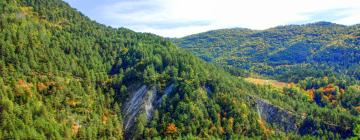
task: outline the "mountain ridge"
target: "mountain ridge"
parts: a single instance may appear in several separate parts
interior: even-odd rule
[[[303,69],[300,65],[305,65],[311,63],[312,66],[322,65],[327,69],[333,69],[332,72],[340,71],[351,77],[359,78],[359,72],[355,68],[347,69],[346,67],[358,66],[359,58],[359,37],[360,29],[358,25],[347,26],[326,22],[319,22],[301,25],[294,25],[280,26],[268,29],[246,33],[240,33],[230,29],[216,30],[188,36],[183,38],[175,39],[171,39],[175,44],[191,51],[196,55],[208,61],[214,62],[219,64],[252,71],[267,76],[273,76],[280,80],[285,80],[274,73],[274,71],[285,71],[286,64],[297,68],[292,68],[291,72],[298,68]],[[259,70],[259,68],[270,68],[270,71]],[[294,77],[293,81],[301,80],[301,77]],[[343,60],[346,66],[340,66]],[[310,74],[310,76],[316,76],[316,74]],[[292,75],[284,73],[288,76]]]
[[[237,139],[244,138],[265,139],[278,138],[282,139],[321,138],[342,138],[355,137],[355,131],[343,133],[329,128],[321,122],[330,120],[336,124],[355,130],[359,121],[354,110],[356,104],[352,104],[354,95],[357,91],[346,90],[340,105],[335,108],[318,106],[326,103],[309,100],[307,93],[300,91],[296,87],[280,90],[271,87],[259,86],[246,82],[240,77],[233,76],[213,64],[207,63],[163,38],[152,34],[135,32],[124,28],[113,28],[94,22],[61,0],[6,0],[0,2],[0,75],[0,139],[161,139]],[[311,132],[299,133],[291,131],[277,131],[277,128],[288,127],[277,123],[271,125],[264,121],[256,110],[256,105],[247,100],[247,94],[257,96],[272,103],[263,107],[270,110],[273,104],[287,109],[309,114],[309,122],[299,122],[304,130],[311,128],[316,136],[311,136]],[[350,87],[350,84],[339,82],[325,90],[337,93],[339,88]],[[320,85],[329,85],[333,80],[324,81]],[[311,84],[304,86],[311,88]]]

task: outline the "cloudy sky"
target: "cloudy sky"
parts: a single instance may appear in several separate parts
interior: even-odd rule
[[[293,24],[301,24],[319,21],[328,21],[340,24],[351,25],[360,23],[360,0],[64,0],[77,9],[92,19],[104,24],[116,27],[125,27],[140,32],[149,32],[167,37],[179,37],[215,29],[239,27],[254,29],[266,29],[275,26]]]

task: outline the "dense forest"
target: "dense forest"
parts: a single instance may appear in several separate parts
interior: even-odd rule
[[[321,77],[334,75],[351,77],[360,80],[360,25],[347,26],[326,22],[318,22],[304,25],[293,25],[281,26],[264,30],[254,30],[239,28],[215,30],[171,40],[181,47],[191,51],[196,55],[207,61],[217,63],[224,66],[228,66],[245,70],[264,76],[283,81],[290,82],[296,82],[310,76],[313,77]]]
[[[286,88],[279,88],[268,86],[259,86],[245,81],[244,78],[231,75],[227,69],[205,62],[185,50],[179,48],[167,39],[148,33],[137,33],[124,28],[113,28],[95,22],[60,0],[1,0],[0,6],[0,139],[176,139],[194,139],[198,138],[209,139],[325,139],[356,138],[360,137],[359,112],[359,83],[346,81],[347,76],[342,79],[329,77],[304,79],[293,85]],[[259,109],[281,112],[285,118],[271,118],[268,111],[259,111]],[[348,61],[357,63],[355,56]],[[290,121],[294,124],[279,123]],[[357,74],[353,71],[349,70],[349,74]]]

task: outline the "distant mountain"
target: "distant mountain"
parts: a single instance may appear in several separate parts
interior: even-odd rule
[[[221,68],[200,59],[163,38],[152,34],[137,33],[124,28],[113,28],[94,22],[61,0],[1,0],[0,6],[0,139],[252,139],[300,139],[313,138],[326,139],[357,138],[359,124],[357,96],[359,91],[355,83],[334,80],[310,79],[302,84],[281,89],[268,86],[260,86],[246,82],[243,78],[232,76]],[[255,34],[255,32],[244,29],[233,29],[241,33]],[[317,89],[312,95],[304,90]],[[303,84],[303,90],[298,89]]]
[[[263,75],[270,76],[283,81],[297,81],[308,76],[322,77],[328,75],[345,75],[353,78],[360,79],[360,25],[347,26],[326,22],[318,22],[304,25],[295,25],[281,26],[264,30],[253,31],[253,30],[237,28],[216,30],[189,36],[177,39],[173,39],[174,43],[192,52],[206,61],[218,63],[225,66],[231,66]]]

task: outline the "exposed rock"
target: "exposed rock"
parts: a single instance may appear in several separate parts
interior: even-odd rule
[[[256,109],[258,114],[261,119],[266,121],[266,123],[276,127],[274,128],[280,128],[280,131],[287,132],[285,133],[293,132],[297,133],[301,135],[319,135],[318,129],[324,129],[339,133],[342,138],[351,137],[352,133],[350,128],[337,125],[327,122],[322,121],[318,124],[311,118],[309,116],[299,115],[294,112],[288,110],[272,104],[266,100],[253,96],[248,95],[249,100],[253,105]]]
[[[125,117],[124,121],[124,125],[125,131],[127,131],[132,127],[136,116],[140,111],[145,100],[144,99],[148,91],[147,86],[143,85],[137,90],[133,92],[131,90],[130,94],[131,94],[129,99],[126,103],[124,107],[123,112]]]
[[[145,113],[147,118],[146,117],[147,121],[151,120],[153,112],[156,108],[156,106],[160,104],[161,102],[162,97],[166,96],[172,92],[174,84],[172,84],[167,87],[166,87],[164,91],[164,95],[162,96],[158,93],[156,88],[154,87],[149,87],[145,85],[132,85],[129,91],[130,96],[127,100],[125,104],[123,109],[124,119],[124,123],[125,133],[129,135],[129,133],[136,122],[135,121],[139,114],[141,113]]]
[[[162,96],[159,96],[156,102],[156,105],[158,105],[162,102],[162,98],[169,95],[173,90],[174,84],[171,84],[165,88],[164,93]]]
[[[267,102],[263,100],[257,99],[256,102],[256,106],[259,117],[266,121],[268,124],[275,125],[279,128],[286,132],[297,132],[299,128],[299,121],[303,121],[298,117],[290,112],[286,110],[284,110]]]
[[[155,88],[153,88],[149,91],[148,91],[146,99],[144,103],[145,105],[145,111],[147,118],[147,120],[150,120],[152,118],[152,114],[154,110],[154,102],[156,97],[156,93],[157,93]]]

